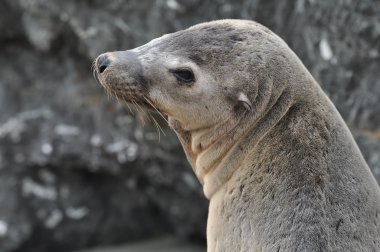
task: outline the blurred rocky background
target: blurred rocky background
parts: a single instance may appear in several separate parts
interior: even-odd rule
[[[380,2],[375,0],[286,0],[282,1],[266,0],[107,0],[0,0],[0,228],[0,252],[64,252],[93,247],[132,242],[163,236],[172,236],[177,240],[204,245],[207,213],[207,204],[199,184],[186,161],[177,139],[161,121],[165,134],[159,134],[149,121],[142,122],[141,114],[131,114],[126,107],[109,98],[93,79],[90,67],[95,56],[106,51],[126,49],[141,45],[158,36],[178,30],[200,22],[223,18],[255,19],[279,34],[299,56],[333,101],[351,129],[368,163],[379,181],[380,173]]]

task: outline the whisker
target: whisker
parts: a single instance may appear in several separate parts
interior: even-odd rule
[[[155,126],[156,124],[159,130],[160,128],[160,130],[163,134],[163,135],[167,136],[166,135],[161,126],[155,118],[154,115],[153,115],[148,112],[148,114],[152,120],[153,121],[155,122]]]
[[[158,139],[160,142],[160,136],[161,136],[160,132],[162,132],[165,137],[166,135],[164,131],[160,125],[154,117],[154,116],[149,113],[148,113],[150,117],[154,123],[156,129],[158,134]],[[164,117],[163,116],[159,110],[158,112],[158,109],[152,104],[153,103],[149,101],[148,98],[143,95],[144,98],[149,104],[151,106],[157,111],[160,116],[164,118],[166,122],[167,122],[166,118]]]
[[[152,119],[156,127],[159,137],[159,142],[160,140],[160,131],[162,132],[165,137],[166,135],[164,131],[160,125],[156,120],[154,117],[155,116],[151,116]]]
[[[148,115],[146,110],[144,110],[137,102],[136,104],[142,113],[147,117],[149,121],[151,121]]]
[[[147,97],[143,96],[144,99],[152,106],[163,119],[169,124],[168,120],[164,117],[164,116],[153,104]]]
[[[121,106],[121,103],[119,98],[120,97],[116,96],[115,97],[119,105]],[[114,94],[116,95],[116,93]]]
[[[95,59],[92,63],[91,68],[92,73],[94,78],[97,82],[98,83],[100,83],[99,78],[97,72],[96,65],[96,61]]]
[[[140,106],[139,104],[135,102],[135,106],[137,106],[138,110],[142,112],[151,123],[152,121],[157,131],[158,135],[158,138],[160,142],[161,135],[160,131],[161,132],[166,136],[166,135],[163,130],[159,124],[151,114]]]
[[[106,90],[108,102],[110,100],[112,95],[110,91],[107,89]]]
[[[112,98],[113,96],[115,100],[116,99],[120,106],[120,103],[118,99],[118,97],[115,91],[113,91],[112,96]]]
[[[160,142],[160,137],[161,139],[160,134],[159,126],[157,125],[157,121],[153,118],[152,119],[154,123],[155,128],[158,135],[158,142]]]
[[[150,122],[150,119],[147,114],[145,110],[142,108],[141,107],[136,101],[135,104],[136,105],[138,110],[147,117]]]
[[[139,107],[137,103],[133,100],[132,101],[132,102],[135,106],[138,112],[140,112],[140,117],[139,119],[141,119],[142,124],[143,128],[145,126],[145,122],[144,117],[141,117],[141,111],[139,109]]]
[[[93,78],[97,81],[95,82],[100,83],[98,76],[94,67],[92,70]]]
[[[122,98],[124,102],[127,106],[132,115],[134,115],[134,114],[130,106],[129,105],[129,104],[126,100],[124,96]]]

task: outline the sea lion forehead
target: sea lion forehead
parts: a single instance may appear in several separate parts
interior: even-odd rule
[[[158,38],[152,40],[148,43],[132,50],[132,51],[139,52],[149,51],[153,50],[159,52],[187,51],[188,52],[200,50],[204,53],[211,49],[213,51],[218,50],[230,50],[235,43],[248,42],[251,37],[262,37],[261,34],[274,35],[271,31],[265,27],[253,21],[247,20],[242,20],[226,19],[224,20],[220,20],[203,23],[192,26],[184,30],[178,31],[174,33],[166,34]]]
[[[224,45],[229,42],[234,42],[244,40],[241,38],[237,39],[238,36],[244,34],[246,30],[244,27],[246,22],[243,21],[239,22],[238,21],[232,22],[224,21],[226,22],[214,21],[212,22],[199,24],[191,27],[185,30],[173,34],[175,38],[184,41],[190,41],[197,45],[202,45],[203,47],[212,46],[217,46]]]
[[[254,21],[248,20],[242,20],[227,19],[214,21],[198,24],[190,27],[186,30],[192,30],[205,31],[206,35],[213,36],[222,36],[227,37],[234,33],[244,34],[251,35],[256,35],[261,33],[274,34],[269,29],[262,25]]]
[[[199,65],[210,63],[210,59],[214,59],[217,57],[221,57],[230,55],[230,51],[234,49],[236,44],[245,44],[247,45],[255,42],[249,38],[256,37],[263,37],[258,34],[269,33],[270,31],[265,31],[266,28],[253,21],[243,20],[235,20],[228,19],[224,20],[221,20],[198,24],[177,32],[161,36],[140,47],[134,49],[131,51],[138,52],[141,56],[148,52],[150,56],[154,55],[158,56],[164,53],[186,57],[193,61]]]
[[[249,37],[254,33],[247,34],[243,28],[245,22],[242,22],[244,24],[239,24],[240,22],[211,22],[190,27],[190,28],[173,33],[165,35],[148,43],[143,48],[154,50],[157,54],[166,53],[186,57],[200,65],[207,63],[212,63],[208,60],[220,57],[231,55],[229,52],[234,49],[236,44],[249,44]],[[247,25],[255,23],[252,22],[247,22]]]
[[[259,24],[253,21],[249,20],[242,20],[228,19],[224,19],[222,20],[218,20],[202,23],[197,24],[192,26],[188,28],[188,30],[199,29],[209,28],[212,27],[218,29],[227,29],[227,31],[230,31],[234,29],[238,29],[243,28],[241,29],[246,29],[247,26],[258,26]]]

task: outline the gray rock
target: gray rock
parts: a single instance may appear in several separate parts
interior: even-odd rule
[[[160,252],[199,252],[206,251],[205,247],[198,246],[179,241],[169,237],[165,237],[163,238],[158,238],[151,240],[142,241],[135,243],[129,244],[124,246],[110,247],[105,247],[92,250],[78,251],[79,252],[153,252],[151,251]]]
[[[70,251],[83,248],[130,242],[165,234],[204,245],[207,210],[207,203],[174,134],[160,121],[166,135],[161,134],[146,117],[144,128],[141,121],[144,115],[136,112],[132,115],[126,107],[109,98],[91,77],[91,64],[95,56],[106,51],[125,49],[140,45],[155,37],[207,20],[223,18],[239,18],[254,19],[266,25],[285,39],[329,95],[352,130],[365,158],[379,181],[380,179],[379,155],[380,151],[380,70],[380,2],[373,0],[360,1],[346,0],[333,1],[292,0],[280,1],[221,0],[215,1],[185,0],[78,1],[40,0],[4,0],[0,9],[0,53],[2,62],[0,72],[0,196],[2,207],[0,211],[0,251],[15,252]]]

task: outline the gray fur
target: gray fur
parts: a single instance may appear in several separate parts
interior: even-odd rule
[[[197,25],[186,30],[164,36],[129,52],[135,54],[133,61],[124,59],[125,52],[108,53],[112,63],[102,74],[97,73],[99,81],[111,93],[129,102],[133,99],[148,108],[147,99],[159,110],[168,115],[170,125],[176,132],[183,146],[188,159],[204,188],[205,195],[210,201],[207,237],[209,251],[380,251],[380,191],[349,130],[336,109],[304,66],[283,40],[264,27],[252,21],[232,20],[223,20]],[[173,76],[169,69],[186,68],[194,71],[195,81],[190,85],[184,85]]]

